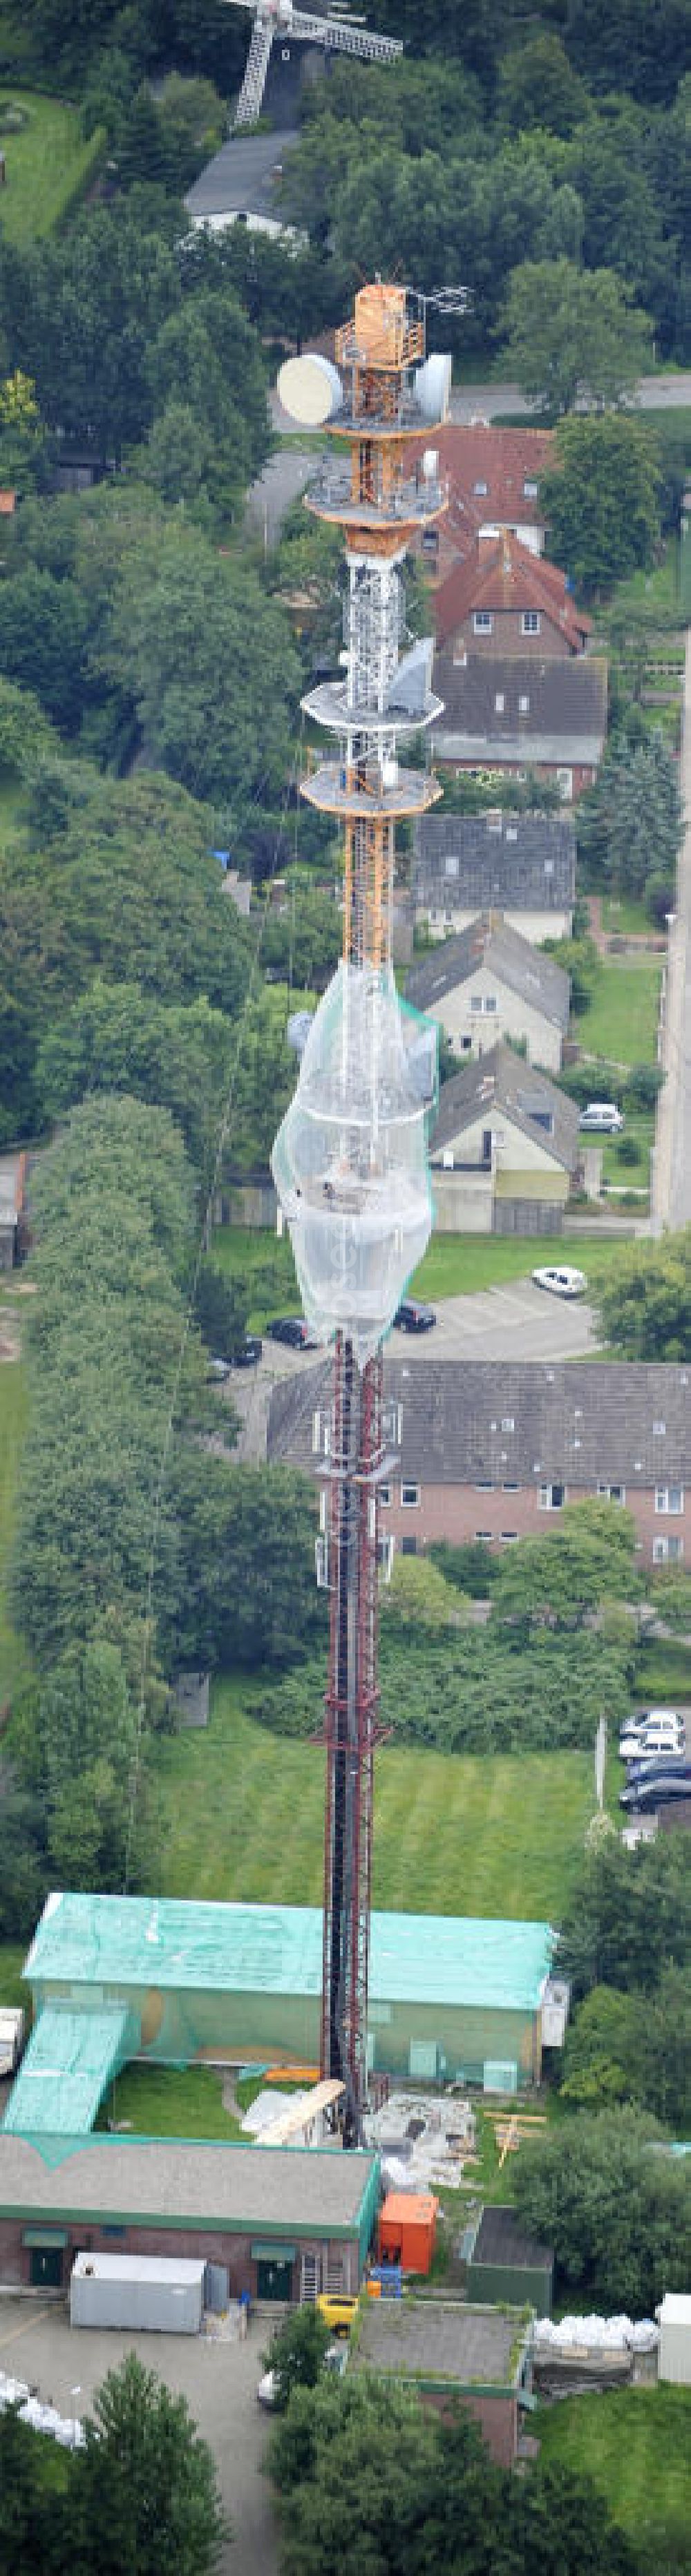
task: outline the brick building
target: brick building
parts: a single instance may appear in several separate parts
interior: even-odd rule
[[[382,1491],[383,1527],[406,1553],[422,1552],[434,1539],[460,1543],[480,1538],[496,1546],[557,1529],[565,1503],[599,1496],[625,1504],[635,1520],[639,1550],[646,1564],[676,1563],[691,1557],[691,1370],[673,1363],[573,1362],[557,1364],[432,1361],[409,1348],[409,1358],[385,1363],[386,1433],[397,1453],[396,1471]],[[269,1412],[268,1453],[320,1476],[331,1417],[329,1367],[312,1370],[312,1397],[308,1400],[304,1373],[275,1387]]]
[[[245,2291],[258,2300],[302,2299],[324,2288],[357,2291],[375,2226],[379,2197],[379,2159],[371,2153],[340,2149],[276,2148],[215,2142],[100,2135],[60,2143],[59,2158],[24,2135],[0,2134],[0,2279],[4,2285],[61,2289],[67,2284],[76,2253],[88,2251],[204,2259],[227,2268],[231,2297]]]
[[[443,580],[452,566],[472,552],[478,538],[506,531],[515,536],[537,557],[544,553],[545,519],[540,497],[541,476],[554,463],[554,432],[522,425],[511,427],[479,420],[468,423],[448,421],[435,434],[440,474],[448,483],[448,508],[436,526],[423,534],[421,549],[425,567],[433,580]],[[417,461],[411,450],[411,470]]]
[[[591,620],[577,606],[562,571],[535,553],[518,538],[506,532],[479,537],[468,557],[454,565],[434,594],[434,610],[437,650],[451,652],[455,660],[468,650],[491,659],[518,655],[527,660],[563,659],[584,653],[591,631]]]
[[[436,766],[473,774],[491,773],[524,779],[530,770],[555,781],[565,804],[574,801],[596,776],[607,733],[607,662],[601,655],[531,658],[520,654],[486,658],[474,651],[458,652],[442,647],[434,660],[434,688],[443,702],[443,712],[432,727],[430,737]]]

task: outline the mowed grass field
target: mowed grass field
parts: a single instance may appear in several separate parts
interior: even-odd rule
[[[541,1252],[534,1239],[452,1234],[435,1235],[411,1283],[412,1291],[432,1301],[475,1292],[529,1275],[538,1258],[549,1259],[550,1263],[575,1263],[584,1270],[589,1283],[596,1286],[620,1257],[622,1238],[600,1236],[594,1232],[590,1235],[548,1237]],[[250,1329],[264,1331],[268,1316],[280,1312],[299,1311],[300,1301],[288,1237],[278,1242],[271,1232],[224,1225],[213,1234],[212,1261],[246,1285]],[[270,1298],[266,1293],[266,1272],[275,1263],[276,1291]]]
[[[583,1847],[583,1836],[594,1806],[593,1762],[588,1754],[530,1755],[486,1760],[383,1745],[375,1762],[374,1904],[381,1909],[558,1919]],[[322,1893],[324,1753],[320,1744],[283,1739],[265,1730],[243,1707],[251,1693],[240,1681],[219,1680],[213,1689],[209,1730],[184,1733],[160,1744],[156,1768],[165,1813],[161,1855],[161,1893],[170,1896],[320,1904]],[[315,1706],[315,1734],[321,1723],[320,1706]]]
[[[565,2400],[551,2407],[541,2407],[530,2425],[540,2440],[542,2462],[557,2462],[590,2481],[601,2492],[614,2519],[639,2543],[654,2538],[660,2549],[660,2567],[691,2568],[691,2391],[669,2386],[617,2390]]]
[[[94,164],[94,143],[84,141],[78,109],[61,100],[46,97],[3,82],[0,92],[0,148],[5,154],[6,178],[0,202],[0,231],[11,241],[21,245],[49,233],[60,218],[66,199]],[[2,131],[3,112],[14,105],[24,111],[26,122],[19,133]]]
[[[573,1025],[575,1035],[586,1057],[598,1056],[613,1064],[626,1066],[656,1060],[661,964],[643,955],[639,957],[612,958],[602,966],[590,1004]],[[592,1096],[606,1096],[599,1090]]]

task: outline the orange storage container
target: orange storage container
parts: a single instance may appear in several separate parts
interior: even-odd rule
[[[400,2263],[402,2271],[427,2275],[430,2271],[435,2244],[438,2202],[432,2194],[395,2193],[391,2191],[384,2201],[379,2220],[379,2261]]]

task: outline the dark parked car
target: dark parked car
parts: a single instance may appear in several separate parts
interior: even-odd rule
[[[403,1301],[395,1313],[394,1325],[408,1332],[424,1332],[436,1325],[436,1313],[432,1306],[411,1298]]]
[[[263,1345],[260,1336],[247,1333],[242,1343],[233,1355],[232,1366],[237,1367],[249,1367],[257,1364],[261,1358]]]
[[[639,1811],[656,1808],[679,1799],[691,1799],[691,1766],[687,1766],[682,1770],[674,1772],[660,1770],[633,1783],[621,1792],[619,1802],[627,1811]]]
[[[268,1325],[267,1330],[270,1337],[298,1349],[313,1349],[318,1347],[316,1338],[311,1332],[308,1324],[304,1317],[288,1316],[274,1318]]]

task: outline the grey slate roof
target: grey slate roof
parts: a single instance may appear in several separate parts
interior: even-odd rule
[[[572,1362],[557,1364],[414,1360],[385,1360],[385,1402],[400,1408],[402,1477],[428,1485],[515,1481],[532,1487],[546,1480],[565,1481],[570,1489],[623,1481],[632,1491],[691,1480],[691,1370],[672,1363]],[[268,1460],[285,1459],[314,1473],[320,1462],[312,1454],[312,1410],[330,1405],[331,1369],[329,1362],[311,1371],[311,1395],[303,1373],[276,1386],[271,1400],[268,1429]]]
[[[419,1009],[435,1013],[445,996],[470,980],[482,966],[488,967],[509,990],[565,1034],[568,1028],[570,1005],[570,980],[564,969],[552,958],[526,940],[499,916],[481,916],[463,931],[438,945],[407,975],[406,995]]]
[[[487,813],[473,815],[433,814],[418,819],[415,827],[412,887],[415,905],[481,910],[488,905],[500,909],[562,911],[574,903],[576,862],[575,822],[572,814],[515,813],[499,812],[489,821]]]
[[[547,1156],[571,1174],[576,1169],[579,1147],[579,1108],[542,1072],[529,1067],[511,1048],[501,1043],[477,1059],[470,1059],[441,1087],[437,1117],[431,1139],[431,1163],[483,1114],[490,1121],[496,1111],[523,1135],[538,1143]],[[551,1134],[541,1122],[543,1117],[552,1117]]]
[[[499,2309],[473,2308],[457,2301],[452,2304],[427,2298],[407,2301],[366,2301],[353,2358],[355,2369],[371,2368],[405,2377],[439,2379],[467,2388],[476,2384],[509,2387],[515,2385],[519,2364],[516,2348],[522,2325],[518,2314]]]
[[[524,768],[539,764],[596,766],[600,758],[607,727],[607,664],[602,656],[567,656],[563,658],[494,657],[469,654],[464,665],[442,651],[434,657],[433,687],[444,702],[444,712],[432,728],[432,743],[438,755],[488,763],[512,760]],[[504,696],[504,710],[497,712],[496,695]],[[521,709],[519,699],[528,699],[527,709]]]
[[[374,2159],[371,2154],[326,2150],[273,2149],[216,2142],[92,2136],[52,2168],[28,2139],[7,2133],[0,2135],[0,2214],[31,2212],[50,2220],[82,2215],[94,2221],[133,2218],[163,2227],[170,2223],[217,2221],[233,2230],[279,2228],[283,2235],[333,2227],[334,2233],[354,2231]]]
[[[222,216],[250,214],[267,217],[278,223],[282,221],[277,186],[285,154],[297,140],[297,131],[290,130],[231,137],[207,165],[190,189],[185,201],[187,212],[197,221]]]

